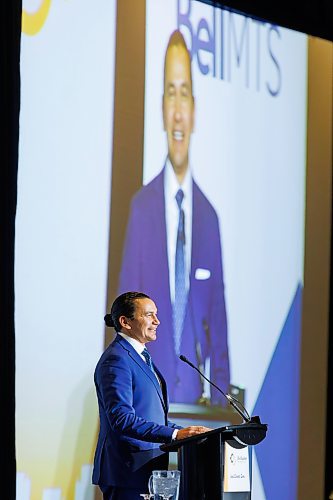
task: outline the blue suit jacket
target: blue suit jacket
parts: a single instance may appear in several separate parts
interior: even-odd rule
[[[150,352],[166,378],[171,402],[196,403],[202,393],[202,384],[199,374],[179,360],[175,353],[173,333],[172,306],[170,296],[164,193],[164,169],[161,173],[135,195],[132,201],[123,255],[119,284],[119,293],[131,290],[141,291],[148,294],[156,303],[161,324],[158,328],[158,341],[151,344]],[[224,392],[228,390],[230,380],[227,335],[227,329],[219,222],[215,210],[193,180],[192,238],[192,248],[189,296],[181,344],[181,352],[195,364],[210,357],[211,369],[211,378]],[[220,393],[212,388],[212,402],[226,404]],[[198,272],[203,277],[203,272],[197,270],[204,270],[207,279],[199,279]]]
[[[160,382],[139,355],[125,339],[118,334],[115,339],[105,351],[97,364],[94,377],[98,400],[100,420],[100,429],[94,462],[93,479],[94,484],[141,489],[145,493],[152,470],[167,469],[168,465],[168,455],[159,451],[160,444],[171,441],[174,429],[178,427],[167,420],[168,400],[166,384],[162,375],[155,366]]]

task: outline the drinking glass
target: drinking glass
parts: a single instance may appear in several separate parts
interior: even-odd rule
[[[160,496],[164,500],[170,500],[168,499],[176,500],[178,499],[179,491],[180,475],[180,471],[174,470],[170,471],[164,470],[159,471],[153,471],[152,476],[150,477],[148,485],[150,494],[155,494]]]

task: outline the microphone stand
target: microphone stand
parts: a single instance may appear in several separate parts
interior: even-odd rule
[[[250,417],[250,416],[244,405],[234,397],[229,394],[224,393],[223,391],[210,380],[193,364],[183,355],[180,355],[179,357],[181,361],[185,362],[198,372],[202,377],[206,380],[226,398],[229,403],[242,418],[246,423],[252,423],[261,424],[259,416]]]

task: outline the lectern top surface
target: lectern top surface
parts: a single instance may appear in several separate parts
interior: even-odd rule
[[[201,444],[207,439],[213,438],[216,435],[220,435],[223,441],[228,441],[234,440],[243,446],[258,444],[260,442],[265,438],[267,430],[267,424],[247,423],[237,425],[231,425],[212,430],[208,432],[177,441],[173,441],[172,443],[162,445],[159,449],[170,452],[173,451],[177,451],[180,447],[185,445],[188,443],[195,443]]]

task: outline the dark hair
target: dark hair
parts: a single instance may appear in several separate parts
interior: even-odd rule
[[[134,319],[135,307],[135,301],[138,299],[150,298],[149,296],[141,292],[125,292],[116,298],[112,305],[110,313],[105,315],[104,319],[106,326],[110,327],[114,327],[116,331],[121,331],[121,326],[119,322],[119,316],[125,316],[130,319]]]
[[[189,63],[189,68],[191,87],[191,92],[193,97],[193,83],[192,74],[191,59],[191,55],[186,44],[184,37],[180,30],[175,29],[170,36],[167,46],[165,54],[164,65],[164,89],[165,89],[166,67],[167,54],[172,47],[182,47],[186,52],[188,57]]]

